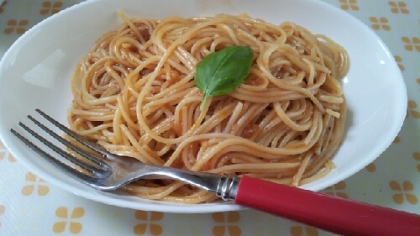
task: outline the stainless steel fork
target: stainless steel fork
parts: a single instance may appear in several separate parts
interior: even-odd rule
[[[131,158],[115,155],[109,152],[99,145],[89,141],[67,128],[37,108],[36,110],[40,115],[71,137],[87,147],[91,151],[86,151],[68,141],[44,125],[32,116],[27,116],[30,120],[51,136],[81,156],[85,157],[89,161],[82,161],[57,146],[21,122],[18,123],[22,128],[53,150],[75,165],[75,167],[56,158],[43,150],[12,128],[12,133],[37,153],[58,168],[70,176],[96,189],[109,191],[117,189],[133,181],[143,178],[168,178],[178,180],[197,187],[214,193],[224,200],[234,200],[236,204],[241,205],[297,221],[339,234],[350,235],[420,235],[420,216],[413,214],[373,205],[349,200],[285,185],[281,185],[266,181],[245,176],[241,178],[202,172],[198,172],[144,164]]]
[[[86,184],[94,188],[101,190],[115,190],[129,183],[142,178],[160,178],[164,177],[181,181],[214,193],[224,200],[233,200],[236,194],[238,178],[203,172],[196,172],[185,170],[144,164],[132,158],[114,155],[106,150],[101,146],[91,142],[61,124],[37,108],[37,112],[65,133],[79,142],[97,153],[96,155],[86,151],[68,141],[53,131],[31,116],[27,117],[43,130],[60,142],[80,155],[91,161],[90,164],[79,159],[73,155],[63,150],[34,131],[20,121],[19,125],[47,146],[55,151],[63,157],[74,164],[82,168],[74,168],[64,163],[47,153],[24,137],[15,130],[11,128],[11,132],[37,153],[69,175]]]

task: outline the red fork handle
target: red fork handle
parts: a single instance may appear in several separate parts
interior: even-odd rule
[[[293,220],[331,232],[343,235],[402,235],[406,236],[413,235],[420,236],[420,216],[418,215],[354,201],[319,193],[279,184],[244,176],[240,180],[235,199],[236,204],[244,206]]]

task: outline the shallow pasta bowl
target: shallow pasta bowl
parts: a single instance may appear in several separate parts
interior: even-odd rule
[[[342,83],[348,106],[348,115],[343,142],[333,159],[336,168],[325,177],[300,187],[308,190],[319,191],[348,177],[365,167],[383,152],[391,143],[401,128],[405,116],[407,100],[405,86],[400,72],[389,50],[380,39],[366,26],[346,13],[327,4],[318,1],[302,0],[289,1],[285,0],[262,0],[257,2],[250,0],[220,0],[209,2],[205,0],[176,0],[172,1],[132,0],[91,0],[71,7],[49,18],[32,28],[16,41],[2,59],[0,66],[0,132],[2,140],[12,153],[22,164],[45,180],[77,195],[107,204],[136,209],[170,212],[199,213],[237,210],[242,208],[231,203],[217,203],[190,205],[177,204],[140,199],[117,192],[106,192],[96,191],[66,176],[35,155],[11,135],[9,130],[18,126],[17,121],[25,119],[26,115],[34,113],[35,108],[39,108],[65,124],[67,109],[72,99],[70,88],[70,80],[72,72],[80,58],[87,53],[95,40],[105,33],[118,27],[122,22],[116,13],[119,9],[130,17],[140,17],[161,18],[169,16],[191,17],[201,15],[214,15],[218,13],[238,14],[243,13],[277,24],[286,21],[291,21],[307,28],[314,33],[327,35],[346,49],[350,58],[350,69]]]

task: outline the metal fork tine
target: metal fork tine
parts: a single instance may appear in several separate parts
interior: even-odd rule
[[[77,170],[58,160],[54,157],[44,151],[40,148],[24,137],[19,133],[13,129],[11,129],[11,132],[16,136],[29,147],[38,154],[43,157],[52,164],[58,168],[71,175],[84,181],[86,181],[90,182],[95,179],[91,176],[87,175],[87,174]]]
[[[109,170],[111,167],[105,162],[95,157],[91,154],[79,148],[70,142],[63,138],[47,127],[31,116],[30,115],[27,117],[42,129],[63,144],[91,161],[97,164],[105,170]]]
[[[21,122],[19,122],[19,125],[32,135],[43,143],[50,148],[71,162],[90,172],[97,177],[104,177],[105,174],[107,174],[107,171],[102,169],[97,168],[82,161],[76,158],[70,154],[55,145],[44,138],[28,127]]]
[[[36,109],[37,112],[57,127],[68,135],[81,143],[87,147],[92,149],[93,150],[98,152],[105,156],[109,155],[111,154],[102,147],[94,143],[93,143],[86,139],[82,137],[73,131],[69,129],[39,109]]]

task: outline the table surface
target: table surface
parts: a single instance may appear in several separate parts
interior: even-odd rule
[[[108,206],[78,197],[46,182],[22,166],[0,142],[0,235],[184,235],[305,235],[310,236],[331,234],[319,229],[251,210],[208,214],[179,214],[139,211]],[[416,0],[395,1],[349,0],[322,0],[351,14],[372,28],[389,47],[404,77],[408,92],[408,105],[407,116],[401,131],[392,144],[379,158],[355,175],[323,191],[329,194],[420,214],[420,106],[420,23],[420,1]],[[0,7],[0,58],[19,36],[38,22],[80,1],[79,0],[46,1],[36,0],[6,0]]]

